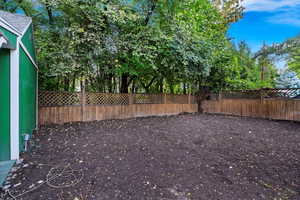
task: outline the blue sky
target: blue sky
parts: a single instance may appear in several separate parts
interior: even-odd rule
[[[300,0],[244,0],[245,12],[244,18],[239,21],[239,22],[232,24],[229,32],[229,36],[235,40],[233,41],[240,41],[244,40],[248,43],[253,51],[257,51],[261,46],[264,42],[268,44],[282,42],[288,38],[296,36],[300,34]]]

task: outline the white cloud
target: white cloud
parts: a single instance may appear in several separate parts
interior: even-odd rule
[[[245,7],[246,12],[267,12],[271,14],[272,15],[265,19],[267,22],[275,24],[286,24],[294,26],[300,26],[300,0],[244,0],[243,3]]]
[[[278,11],[296,7],[296,6],[300,6],[300,0],[244,0],[243,5],[245,6],[246,10],[246,12],[251,11],[261,12],[266,11]]]
[[[299,26],[300,28],[300,13],[299,13],[295,11],[290,11],[292,12],[284,12],[276,14],[273,16],[268,18],[267,21],[274,24],[285,24],[295,26]]]

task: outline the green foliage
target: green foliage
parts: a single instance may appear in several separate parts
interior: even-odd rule
[[[296,48],[294,49],[289,53],[288,66],[288,67],[290,70],[295,72],[300,79],[300,48]]]
[[[223,52],[220,52],[219,59],[215,65],[216,66],[213,70],[210,77],[212,88],[240,89],[249,89],[270,88],[275,87],[275,80],[277,76],[277,71],[271,60],[266,57],[259,60],[254,59],[250,49],[245,42],[241,42],[236,46],[229,46],[230,50],[227,50]]]
[[[227,22],[229,22],[229,23],[238,21],[243,15],[244,8],[242,5],[242,1],[244,0],[211,0],[224,17]]]
[[[40,67],[40,90],[62,90],[73,91],[79,89],[79,84],[85,82],[87,91],[110,92],[149,92],[153,93],[162,92],[180,93],[195,92],[204,87],[209,87],[213,90],[228,89],[240,89],[266,87],[272,87],[276,73],[271,62],[266,63],[255,59],[246,44],[242,43],[237,47],[231,44],[226,35],[230,23],[240,18],[243,10],[236,0],[230,0],[223,4],[217,1],[212,2],[208,0],[129,0],[51,0],[25,1],[12,1],[3,8],[14,12],[13,8],[20,10],[34,19],[36,45],[38,53],[38,63]],[[263,68],[263,79],[260,75]]]
[[[289,71],[294,72],[300,77],[300,50],[299,46],[300,42],[300,35],[297,36],[289,39],[283,42],[278,44],[274,44],[271,46],[264,46],[261,50],[256,53],[255,58],[260,57],[264,57],[273,55],[278,56],[280,56],[284,58],[287,58],[287,62]]]
[[[300,79],[298,78],[296,73],[292,71],[288,70],[284,70],[277,79],[276,82],[276,86],[279,88],[300,88]]]

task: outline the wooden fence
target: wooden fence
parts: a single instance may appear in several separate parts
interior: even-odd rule
[[[237,98],[233,99],[227,99],[211,100],[203,102],[202,107],[205,113],[224,114],[234,115],[239,116],[253,117],[270,119],[281,120],[285,120],[300,121],[300,100],[292,99],[275,99],[277,98],[269,99],[240,99]]]
[[[69,122],[90,121],[112,119],[121,119],[137,117],[167,115],[173,115],[185,112],[190,113],[198,112],[198,107],[195,96],[189,95],[150,94],[117,94],[95,93],[79,93],[57,92],[51,92],[41,91],[39,94],[39,125],[54,124],[60,124]]]
[[[218,94],[220,98],[231,99],[271,99],[269,98],[276,99],[291,99],[300,98],[300,88],[290,88],[286,89],[278,88],[262,88],[264,89],[252,90],[239,90],[223,91]]]
[[[39,125],[54,124],[58,124],[70,122],[88,121],[112,119],[121,119],[137,117],[167,115],[173,115],[185,112],[190,113],[198,112],[197,96],[188,95],[152,94],[117,94],[95,93],[79,93],[57,92],[47,92],[43,91],[39,93]],[[300,89],[264,89],[260,90],[226,91],[219,94],[212,94],[210,98],[216,100],[207,100],[201,103],[202,110],[206,113],[225,114],[240,116],[284,120],[300,121],[300,98],[299,100]]]

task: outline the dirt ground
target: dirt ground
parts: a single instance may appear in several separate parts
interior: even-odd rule
[[[244,200],[257,200],[264,199],[273,200],[300,199],[300,123],[271,121],[227,116],[189,114],[170,117],[157,117],[70,124],[42,127],[35,137],[34,146],[30,153],[23,154],[24,161],[15,168],[16,172],[9,178],[10,192],[15,196],[35,187],[44,181],[51,168],[58,166],[70,166],[75,170],[79,170],[70,175],[63,176],[53,182],[66,181],[71,179],[80,183],[68,188],[53,188],[46,184],[16,199],[33,200]]]

